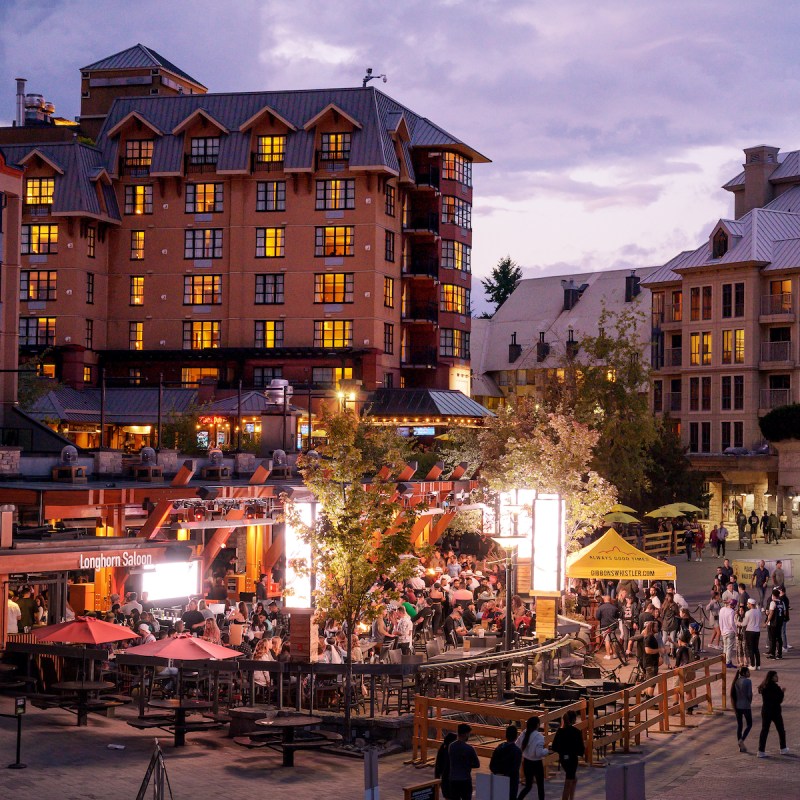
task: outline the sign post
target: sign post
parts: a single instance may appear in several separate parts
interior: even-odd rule
[[[364,754],[364,764],[365,800],[379,800],[380,796],[378,772],[378,755],[377,750],[373,747],[369,747]]]
[[[15,763],[8,765],[8,769],[24,769],[27,765],[21,762],[21,746],[22,718],[26,711],[26,697],[16,697],[14,707],[14,715],[17,721],[16,758]]]

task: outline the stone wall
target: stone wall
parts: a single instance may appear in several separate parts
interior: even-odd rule
[[[20,460],[21,448],[17,447],[0,447],[0,476],[8,477],[11,476],[18,476],[20,473]]]
[[[105,450],[93,453],[94,463],[94,473],[97,475],[118,476],[123,473],[122,460],[123,453],[120,451]]]

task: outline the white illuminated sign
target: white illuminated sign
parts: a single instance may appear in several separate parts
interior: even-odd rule
[[[558,494],[539,494],[534,501],[533,508],[534,512],[531,584],[531,593],[559,593],[563,588],[566,556],[565,545],[565,503]]]
[[[82,553],[79,554],[79,569],[102,569],[116,567],[132,567],[147,566],[152,564],[152,554],[125,551],[119,553],[103,554],[91,556],[87,556]]]
[[[300,532],[287,520],[284,533],[286,565],[286,592],[285,604],[286,608],[311,608],[311,580],[310,576],[311,554],[311,546],[301,538]],[[297,503],[295,508],[304,524],[310,526],[313,522],[312,504],[308,503]]]
[[[200,573],[198,567],[199,561],[190,561],[188,562],[171,562],[160,564],[144,570],[142,574],[142,591],[147,593],[149,601],[157,601],[200,594]]]

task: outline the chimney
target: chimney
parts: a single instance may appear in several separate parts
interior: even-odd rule
[[[508,349],[508,357],[509,363],[514,363],[520,356],[523,348],[517,342],[517,335],[515,331],[511,337],[511,342]]]
[[[539,339],[536,344],[537,358],[538,363],[544,362],[550,352],[550,345],[545,340],[545,332],[541,331],[539,334]]]
[[[736,203],[736,215],[737,219],[755,208],[761,208],[770,202],[774,196],[774,188],[770,181],[770,177],[779,165],[778,156],[780,148],[762,145],[744,149],[745,161],[743,166],[745,175],[745,181],[742,204]]]
[[[578,288],[573,280],[564,280],[560,281],[564,291],[563,311],[570,311],[577,303],[580,296]]]
[[[625,302],[631,302],[641,293],[640,282],[640,278],[636,275],[636,271],[632,270],[630,275],[625,278]]]
[[[16,78],[16,84],[17,88],[16,93],[16,126],[20,127],[24,125],[25,104],[25,96],[26,78]]]

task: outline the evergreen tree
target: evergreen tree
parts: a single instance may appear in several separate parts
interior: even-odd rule
[[[482,280],[482,285],[489,301],[495,304],[495,312],[508,298],[516,288],[522,278],[522,269],[508,256],[500,259],[488,278]]]

